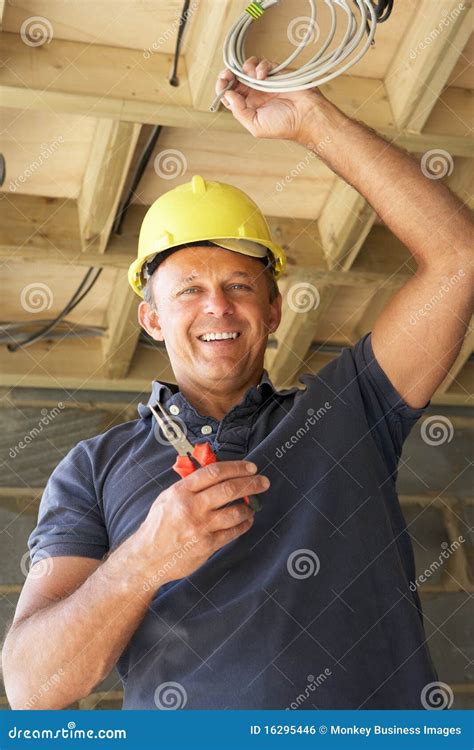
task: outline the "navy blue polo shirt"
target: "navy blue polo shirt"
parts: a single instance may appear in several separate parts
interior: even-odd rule
[[[395,483],[402,443],[429,403],[418,409],[410,408],[400,397],[373,355],[370,332],[315,374],[301,376],[302,389],[275,390],[265,371],[259,385],[250,387],[241,401],[219,421],[196,411],[175,386],[154,381],[149,404],[160,402],[186,424],[189,441],[211,440],[219,459],[251,459],[271,480],[271,488],[261,496],[263,505],[250,530],[215,553],[189,577],[169,582],[158,589],[145,616],[116,664],[124,686],[124,709],[420,709],[422,688],[438,679],[425,640],[419,597],[408,585],[416,579],[412,547],[398,501]],[[161,438],[148,405],[139,404],[139,417],[76,445],[52,473],[42,498],[38,524],[28,540],[33,563],[43,555],[78,555],[100,559],[138,529],[159,493],[179,479],[172,469],[176,456],[174,449]]]

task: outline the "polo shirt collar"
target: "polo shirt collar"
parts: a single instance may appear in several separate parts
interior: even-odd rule
[[[194,413],[197,417],[202,417],[187,400],[179,390],[178,386],[175,384],[153,380],[151,394],[146,404],[142,403],[138,403],[138,412],[141,418],[147,418],[151,413],[150,405],[155,406],[158,401],[168,409],[173,404],[177,405],[181,411]],[[266,369],[264,369],[260,380],[257,386],[250,386],[247,390],[242,400],[239,405],[249,407],[260,403],[265,399],[275,394],[286,396],[294,393],[298,388],[285,389],[280,391],[276,390],[272,382]]]

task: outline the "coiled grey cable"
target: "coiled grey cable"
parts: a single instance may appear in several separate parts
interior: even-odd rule
[[[260,0],[251,4],[230,29],[225,41],[223,53],[225,66],[233,72],[237,80],[256,90],[269,93],[286,93],[299,91],[319,86],[342,74],[361,59],[373,42],[378,20],[385,20],[388,15],[381,19],[370,0],[353,0],[354,7],[349,5],[348,0],[323,0],[330,13],[330,29],[326,39],[313,57],[296,71],[282,73],[297,57],[310,41],[315,29],[318,28],[317,0],[308,0],[311,12],[307,30],[302,40],[292,54],[271,70],[265,80],[258,80],[244,73],[243,65],[247,57],[245,51],[245,36],[252,22],[261,17],[266,10],[279,3],[282,0]],[[325,54],[334,38],[340,17],[336,12],[337,7],[347,16],[347,27],[342,39],[334,50],[330,50]],[[231,88],[234,82],[230,82],[223,91],[216,96],[210,107],[210,111],[216,111],[220,100],[227,90]],[[367,35],[365,42],[361,45],[361,41],[366,31]]]

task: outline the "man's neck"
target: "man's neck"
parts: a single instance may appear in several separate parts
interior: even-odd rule
[[[256,385],[260,382],[263,373],[262,369],[243,383],[229,387],[229,382],[223,383],[214,388],[212,387],[212,383],[208,383],[206,387],[201,384],[194,384],[188,381],[184,383],[178,383],[179,389],[186,399],[196,410],[200,414],[213,417],[219,421],[237,404],[242,400],[249,387]]]

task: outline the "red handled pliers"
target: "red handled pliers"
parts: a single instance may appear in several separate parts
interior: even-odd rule
[[[163,432],[164,436],[173,446],[177,452],[178,456],[173,466],[173,470],[182,478],[186,477],[201,467],[217,462],[217,458],[211,446],[207,441],[203,443],[199,443],[193,446],[188,440],[178,423],[171,418],[161,404],[157,402],[156,406],[160,409],[161,415],[150,404],[149,406]],[[261,509],[261,503],[258,497],[254,496],[245,496],[243,499],[246,504],[256,512]]]

